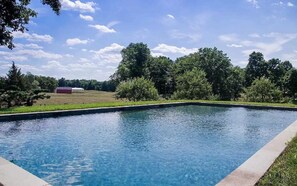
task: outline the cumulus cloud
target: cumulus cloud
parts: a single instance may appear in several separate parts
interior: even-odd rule
[[[23,38],[29,41],[34,42],[42,42],[51,43],[53,39],[53,37],[49,35],[45,34],[47,35],[41,35],[33,33],[33,34],[18,32],[13,32],[13,37],[16,38]]]
[[[90,25],[88,26],[96,29],[103,33],[115,33],[117,32],[113,29],[106,26],[97,24],[98,25]]]
[[[43,58],[48,59],[58,59],[62,58],[62,55],[48,52],[46,52],[43,50],[35,50],[26,49],[22,50],[19,50],[15,52],[14,53],[14,54],[19,55],[26,55],[30,56],[34,58],[39,58],[39,59]]]
[[[83,12],[89,12],[94,13],[95,11],[95,7],[96,3],[91,1],[89,2],[84,3],[79,0],[74,1],[68,0],[61,0],[62,8],[62,9],[67,10],[71,10]]]
[[[90,41],[86,40],[82,40],[78,38],[71,38],[66,40],[66,44],[69,46],[72,46],[82,44],[86,44]]]
[[[84,15],[80,14],[80,16],[79,14],[80,18],[86,21],[93,21],[93,17],[88,15]]]
[[[94,54],[93,59],[98,59],[98,61],[101,61],[109,63],[116,63],[120,62],[122,58],[120,52],[120,51],[125,47],[116,43],[111,44],[111,45],[101,49],[97,51],[92,51]]]
[[[155,55],[157,54],[161,54],[159,55],[166,53],[178,54],[187,55],[191,53],[197,52],[198,50],[198,48],[191,48],[179,47],[171,45],[163,44],[159,44],[159,45],[152,49],[152,50]]]
[[[256,8],[260,8],[258,0],[247,0],[247,2],[251,4]]]
[[[9,55],[8,56],[4,56],[2,57],[6,60],[12,61],[16,61],[18,62],[21,61],[25,61],[29,59],[25,56],[21,56]]]

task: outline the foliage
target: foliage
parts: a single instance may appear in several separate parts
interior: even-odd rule
[[[143,77],[145,74],[146,69],[148,61],[149,61],[151,56],[150,54],[150,50],[147,46],[146,44],[140,43],[132,43],[127,47],[125,48],[121,51],[122,59],[114,76],[117,81],[123,81],[139,77]]]
[[[228,87],[227,89],[228,89],[230,96],[231,99],[234,100],[238,99],[240,97],[240,93],[243,91],[244,83],[244,72],[239,66],[231,68],[230,73],[230,74],[227,79],[227,83],[226,83]]]
[[[276,186],[274,185],[291,186],[296,185],[297,181],[297,176],[296,172],[297,168],[297,135],[288,145],[284,152],[278,157],[274,163],[256,185],[259,186]]]
[[[284,89],[286,94],[291,97],[296,98],[297,96],[297,69],[293,68],[287,72],[284,77]]]
[[[148,70],[147,79],[151,79],[152,83],[153,81],[157,89],[159,94],[163,95],[163,97],[167,97],[171,95],[173,93],[174,89],[174,85],[173,68],[173,61],[171,60],[167,57],[162,56],[160,57],[152,57],[147,66]]]
[[[230,74],[232,65],[229,58],[221,51],[216,48],[201,48],[198,52],[176,59],[175,72],[178,76],[179,75],[191,70],[195,67],[205,72],[206,73],[206,77],[208,81],[211,85],[213,94],[219,95],[220,99],[225,100],[230,100],[231,96],[228,90],[228,83],[227,79]]]
[[[245,83],[246,87],[250,86],[254,80],[260,78],[264,76],[266,76],[267,70],[267,64],[265,63],[264,56],[262,53],[258,52],[252,52],[249,56],[249,60],[247,65],[245,69]]]
[[[206,74],[202,71],[197,69],[198,68],[195,68],[191,71],[185,72],[185,73],[177,77],[177,83],[176,87],[177,89],[173,96],[175,100],[176,99],[191,99],[189,100],[198,99],[208,99],[211,94],[211,85],[208,83],[206,77],[205,79]]]
[[[28,7],[30,3],[30,0],[1,0],[0,7],[0,21],[1,19],[0,26],[0,45],[5,45],[9,48],[11,49],[15,46],[12,42],[13,38],[13,32],[19,31],[20,32],[24,32],[28,29],[24,25],[28,24],[31,17],[36,17],[38,13]],[[42,3],[50,6],[56,14],[59,14],[59,12],[61,5],[59,1],[60,0],[42,0]]]
[[[25,84],[25,80],[29,81],[29,79],[26,79],[24,75],[21,73],[21,69],[17,68],[13,61],[11,68],[8,73],[6,78],[4,78],[4,85],[3,89],[0,90],[0,107],[2,107],[2,105],[6,105],[8,108],[14,106],[18,106],[23,105],[32,106],[34,102],[34,100],[48,98],[50,97],[45,95],[46,94],[40,94],[41,90],[32,90],[32,85],[29,86]],[[36,82],[35,85],[36,87]]]
[[[117,99],[121,99],[125,98],[129,100],[130,101],[140,101],[157,100],[158,98],[158,94],[157,90],[154,86],[154,85],[151,81],[147,80],[142,77],[143,78],[137,78],[130,80],[121,82],[118,86],[116,90],[116,97]]]
[[[254,80],[251,86],[246,89],[246,92],[247,98],[249,101],[262,102],[276,102],[280,101],[281,96],[281,92],[269,79],[262,77],[262,78]]]

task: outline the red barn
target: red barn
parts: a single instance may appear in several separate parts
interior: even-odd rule
[[[70,87],[57,87],[55,91],[57,93],[71,94],[72,92],[72,88]]]

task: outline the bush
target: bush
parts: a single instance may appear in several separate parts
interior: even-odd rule
[[[130,101],[141,101],[158,100],[159,96],[158,95],[157,89],[155,88],[153,83],[151,81],[147,80],[142,77],[143,78],[137,78],[130,80],[122,82],[117,86],[115,97],[116,95],[116,99],[121,99],[125,98],[129,100]]]
[[[191,71],[185,72],[185,73],[177,77],[177,89],[173,96],[174,99],[193,99],[191,100],[198,99],[208,99],[210,96],[212,92],[211,90],[211,86],[208,82],[206,78],[206,74],[202,71],[195,68]]]
[[[259,102],[279,102],[281,98],[282,97],[281,92],[270,80],[263,77],[262,78],[254,80],[251,86],[249,87],[245,90],[248,101]]]

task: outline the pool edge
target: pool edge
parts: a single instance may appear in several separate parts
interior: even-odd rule
[[[16,165],[1,157],[0,158],[0,185],[9,186],[18,186],[22,185],[27,186],[25,185],[36,186],[50,186],[50,184],[41,179],[29,172]]]
[[[195,102],[174,102],[172,103],[167,103],[151,104],[141,105],[123,106],[107,107],[91,108],[83,109],[61,110],[54,111],[36,112],[23,113],[5,114],[0,114],[0,122],[7,121],[25,120],[36,119],[65,116],[79,115],[88,114],[101,113],[121,111],[132,110],[151,109],[156,108],[160,108],[177,106],[196,105],[206,106],[229,107],[242,107],[252,109],[267,109],[280,110],[297,111],[297,108],[272,106],[258,106],[239,104],[229,104],[217,103]]]
[[[216,186],[239,186],[237,185],[246,186],[251,186],[256,184],[263,176],[271,166],[274,162],[281,154],[285,149],[290,141],[296,136],[297,132],[297,120],[291,124],[285,129],[259,150],[247,160],[237,168],[218,183],[217,182]]]

